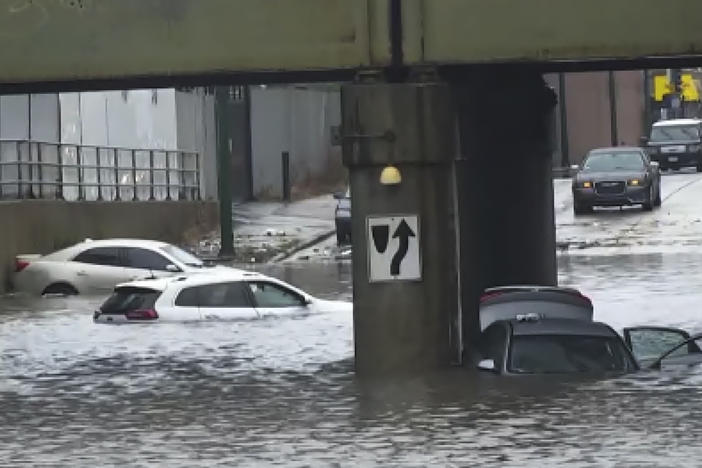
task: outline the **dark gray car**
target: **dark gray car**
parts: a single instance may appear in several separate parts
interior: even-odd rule
[[[572,189],[574,213],[578,215],[592,212],[593,206],[611,206],[642,205],[643,209],[649,211],[656,207],[661,205],[661,176],[658,163],[650,161],[649,157],[642,148],[631,147],[600,148],[589,152],[573,179]]]

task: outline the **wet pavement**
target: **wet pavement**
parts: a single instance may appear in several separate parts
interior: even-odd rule
[[[404,380],[359,381],[353,374],[353,333],[351,317],[335,314],[234,323],[169,324],[142,326],[99,326],[92,323],[91,314],[101,298],[33,299],[9,296],[0,300],[0,466],[183,466],[506,466],[510,467],[603,466],[695,466],[702,451],[697,442],[702,434],[702,367],[645,373],[602,381],[504,378],[461,370]],[[702,181],[696,174],[665,175],[663,209],[650,214],[635,210],[573,218],[565,199],[559,212],[559,239],[622,239],[624,245],[565,250],[558,258],[561,284],[577,286],[595,302],[595,317],[616,327],[652,323],[702,331],[702,251],[694,242],[702,238],[691,221],[702,215]],[[257,267],[325,299],[351,299],[350,262],[314,262],[297,262]],[[629,243],[630,235],[642,244]]]

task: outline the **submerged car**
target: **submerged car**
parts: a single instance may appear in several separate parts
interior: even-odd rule
[[[197,257],[175,246],[164,242],[132,239],[107,239],[105,240],[88,240],[45,256],[35,255],[21,255],[16,258],[14,274],[11,280],[16,291],[34,294],[109,294],[117,284],[141,278],[171,276],[182,273],[203,271],[205,264]]]
[[[643,149],[631,147],[600,148],[589,152],[585,159],[581,168],[576,166],[579,172],[573,177],[572,189],[574,214],[578,215],[592,212],[594,206],[613,206],[642,205],[643,209],[649,211],[656,207],[661,205],[661,176],[658,163],[651,161]]]
[[[691,337],[686,331],[673,328],[645,326],[625,328],[622,337],[608,325],[594,321],[591,301],[575,289],[535,286],[492,288],[483,295],[480,306],[480,320],[481,334],[473,357],[475,366],[481,370],[503,375],[580,374],[608,375],[629,373],[644,369],[659,369],[664,366],[689,365],[702,363],[702,351],[699,346],[702,334]]]
[[[347,189],[346,192],[335,193],[334,197],[337,201],[337,205],[335,211],[335,222],[337,242],[339,246],[351,243],[351,200],[350,189]]]
[[[98,323],[136,323],[249,320],[275,316],[305,315],[313,313],[352,312],[351,302],[331,301],[316,298],[293,286],[277,279],[253,272],[232,270],[225,272],[209,273],[139,281],[118,285],[112,294],[93,315],[94,321]]]
[[[648,138],[646,148],[652,160],[660,164],[661,169],[677,169],[690,166],[695,167],[698,172],[702,171],[702,119],[673,119],[654,123],[651,130],[650,138]]]

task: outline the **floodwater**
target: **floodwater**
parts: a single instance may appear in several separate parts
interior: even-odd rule
[[[647,372],[606,380],[563,380],[556,378],[502,378],[461,369],[414,379],[358,380],[353,373],[353,333],[351,316],[332,314],[234,323],[156,324],[144,326],[99,326],[90,317],[102,298],[68,298],[34,299],[12,296],[0,298],[0,466],[127,467],[394,466],[479,466],[536,467],[579,466],[666,467],[698,465],[702,450],[702,367]],[[574,220],[564,198],[556,204],[561,238],[644,239],[644,246],[600,243],[595,247],[559,256],[560,284],[576,286],[595,301],[596,317],[619,330],[626,325],[652,324],[683,327],[692,332],[702,330],[702,250],[697,248],[702,235],[697,208],[702,191],[699,175],[683,174],[664,177],[664,206],[655,212],[601,213]],[[331,262],[259,267],[322,298],[351,300],[351,265]]]
[[[646,373],[603,381],[574,381],[502,378],[460,370],[413,379],[364,382],[353,376],[353,345],[351,316],[325,315],[235,323],[214,323],[135,326],[102,326],[93,324],[90,316],[100,299],[33,299],[6,297],[0,306],[0,466],[380,466],[693,466],[702,449],[696,442],[702,434],[702,372],[699,368]],[[618,327],[650,322],[702,330],[699,284],[702,280],[702,256],[663,254],[630,256],[560,257],[561,282],[577,285],[594,299],[598,318]],[[322,297],[351,299],[350,265],[331,263],[270,268],[265,271],[293,282]]]

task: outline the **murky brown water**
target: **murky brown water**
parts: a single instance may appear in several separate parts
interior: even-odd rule
[[[0,301],[0,466],[308,466],[697,466],[702,447],[697,443],[702,433],[702,371],[698,368],[643,374],[605,381],[505,378],[459,370],[415,379],[359,382],[352,373],[353,338],[351,316],[324,315],[240,323],[118,327],[93,325],[90,314],[100,299],[27,299],[11,297]],[[561,282],[578,286],[595,300],[597,318],[619,328],[629,324],[656,323],[701,330],[702,255],[664,255],[560,258]],[[350,265],[280,266],[267,271],[324,298],[351,298]]]

